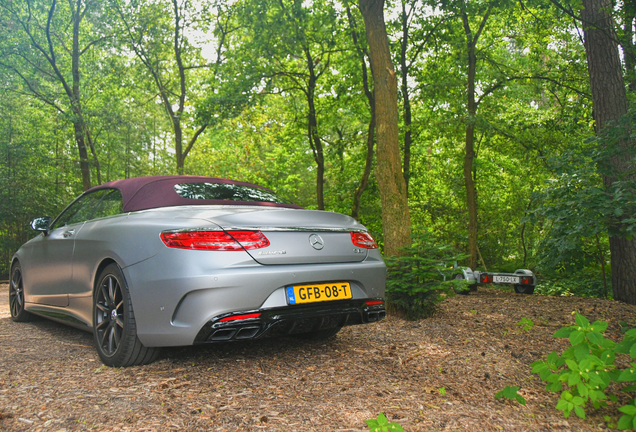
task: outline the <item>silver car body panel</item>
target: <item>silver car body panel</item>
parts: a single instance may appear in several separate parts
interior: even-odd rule
[[[92,329],[93,290],[101,268],[108,262],[116,262],[122,270],[130,292],[140,341],[147,347],[189,345],[204,324],[219,315],[243,310],[288,307],[284,289],[288,285],[337,282],[349,282],[354,299],[384,298],[386,270],[379,251],[375,249],[363,249],[353,246],[349,232],[367,230],[351,217],[329,212],[256,206],[208,205],[157,208],[86,221],[74,230],[71,236],[63,237],[70,227],[63,227],[44,235],[39,235],[22,246],[15,255],[22,265],[26,310],[69,322],[77,326]],[[207,228],[212,229],[237,229],[261,230],[270,241],[269,247],[247,251],[210,251],[169,248],[161,241],[161,231]],[[43,262],[44,251],[56,241],[72,252],[56,259],[54,264]],[[313,247],[308,238],[312,235],[320,236],[324,247],[320,250]]]

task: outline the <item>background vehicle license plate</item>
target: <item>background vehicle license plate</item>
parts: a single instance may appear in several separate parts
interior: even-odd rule
[[[509,276],[493,276],[493,282],[496,283],[501,283],[518,284],[519,282],[519,277]]]
[[[308,285],[290,286],[286,287],[287,293],[288,304],[295,304],[319,302],[346,299],[352,298],[352,295],[349,283],[344,282],[342,283],[316,284]]]

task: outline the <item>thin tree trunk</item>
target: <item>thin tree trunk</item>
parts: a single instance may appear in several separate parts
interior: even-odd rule
[[[467,94],[467,109],[465,143],[465,150],[463,171],[465,183],[467,207],[469,216],[469,222],[468,226],[469,234],[469,267],[474,270],[477,266],[478,260],[478,200],[475,180],[473,175],[477,176],[474,164],[475,154],[475,122],[478,105],[475,99],[475,90],[476,68],[477,61],[475,48],[481,33],[486,23],[493,5],[490,5],[481,22],[477,32],[473,34],[469,22],[464,3],[463,2],[461,13],[466,38],[468,59]]]
[[[368,53],[360,47],[356,26],[353,16],[350,9],[349,4],[346,5],[348,19],[350,25],[352,38],[358,54],[362,70],[363,88],[369,104],[370,116],[370,120],[368,125],[367,138],[367,152],[365,162],[365,166],[360,183],[356,189],[354,195],[352,207],[352,217],[358,220],[359,216],[360,203],[362,194],[366,190],[372,167],[374,152],[376,119],[374,98],[369,86],[368,73],[365,57],[368,57]]]
[[[384,251],[386,255],[399,255],[399,248],[408,246],[411,241],[410,237],[411,229],[406,187],[401,167],[399,140],[397,98],[397,79],[394,67],[391,59],[383,12],[384,0],[360,0],[359,4],[365,23],[374,83],[374,94],[376,114],[377,149],[377,165],[375,173],[379,188],[382,205],[382,217],[384,237]]]
[[[324,156],[322,144],[317,128],[317,118],[314,99],[317,80],[314,71],[314,66],[312,57],[307,51],[307,60],[310,74],[307,93],[308,111],[307,115],[308,123],[308,137],[317,167],[316,180],[316,193],[318,209],[324,211],[324,174],[325,170],[324,161]]]
[[[612,10],[612,3],[608,0],[584,0],[582,15],[584,21],[585,45],[597,133],[613,121],[617,121],[628,112],[628,104],[612,17],[606,12]],[[612,275],[612,287],[614,299],[636,305],[636,240],[610,235],[609,239],[610,247]],[[603,175],[604,187],[609,188],[619,178],[635,181],[634,174],[628,174],[632,168],[629,158],[624,157],[623,151],[632,148],[634,144],[631,139],[625,138],[619,145],[621,150],[609,158],[614,175]]]

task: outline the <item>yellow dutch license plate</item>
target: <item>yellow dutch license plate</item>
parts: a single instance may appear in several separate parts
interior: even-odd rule
[[[340,283],[318,284],[291,286],[286,286],[288,303],[291,305],[296,304],[309,303],[348,299],[352,299],[350,284],[345,282],[338,282]]]

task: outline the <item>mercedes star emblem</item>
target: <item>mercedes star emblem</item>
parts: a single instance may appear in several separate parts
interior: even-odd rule
[[[310,234],[309,239],[310,244],[314,249],[319,250],[323,249],[324,245],[324,241],[323,240],[320,236],[315,234]]]

